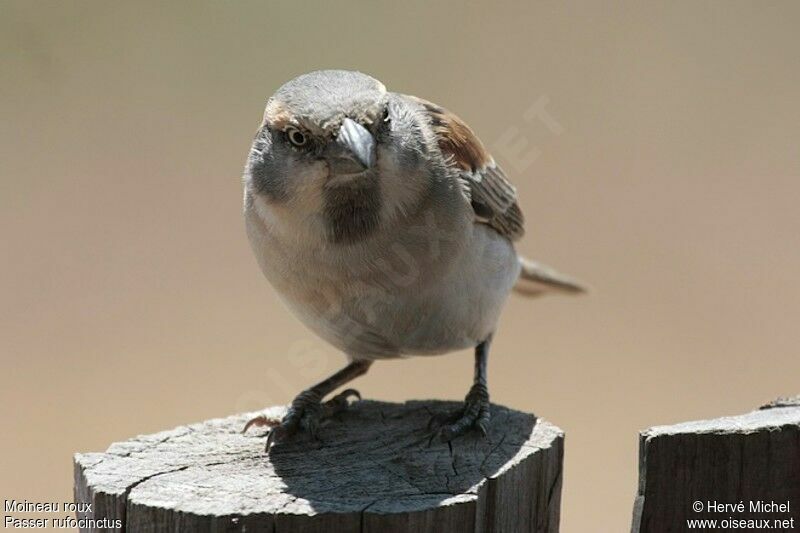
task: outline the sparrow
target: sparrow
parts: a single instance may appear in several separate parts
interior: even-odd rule
[[[261,270],[284,303],[307,327],[346,355],[349,363],[333,375],[298,394],[281,420],[259,416],[248,422],[245,431],[252,425],[270,426],[266,449],[303,431],[315,436],[322,422],[346,408],[352,398],[361,399],[356,389],[346,389],[325,402],[327,396],[368,370],[375,360],[438,354],[474,347],[474,380],[461,409],[436,420],[441,440],[448,441],[475,429],[485,434],[490,420],[487,363],[490,344],[504,303],[512,290],[531,296],[552,292],[579,293],[585,289],[569,277],[518,255],[513,244],[524,234],[524,221],[514,186],[467,124],[452,112],[421,98],[388,91],[381,82],[363,73],[340,70],[323,70],[302,75],[282,85],[268,101],[244,169],[244,213],[248,238]]]

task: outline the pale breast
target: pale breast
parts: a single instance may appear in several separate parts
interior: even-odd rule
[[[256,200],[245,211],[249,238],[262,271],[286,304],[311,330],[353,358],[379,358],[440,353],[475,345],[493,331],[503,303],[518,274],[518,262],[512,245],[488,227],[474,224],[468,218],[450,217],[445,219],[435,209],[423,211],[394,232],[383,232],[367,242],[345,246],[288,239],[273,227]]]

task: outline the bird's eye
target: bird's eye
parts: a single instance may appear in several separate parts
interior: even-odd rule
[[[299,147],[305,146],[307,144],[308,140],[307,136],[302,132],[296,128],[290,128],[286,130],[286,134],[289,140],[294,146]]]

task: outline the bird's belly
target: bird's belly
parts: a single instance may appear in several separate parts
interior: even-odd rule
[[[418,355],[437,354],[474,346],[487,338],[494,330],[506,299],[519,274],[519,263],[513,246],[486,226],[477,225],[470,245],[455,267],[425,290],[401,291],[387,308],[382,322],[391,326],[383,333],[399,346],[400,352],[405,355]]]
[[[512,245],[486,226],[476,225],[455,256],[442,250],[430,256],[406,246],[388,250],[384,257],[367,261],[347,261],[348,268],[343,272],[340,258],[328,257],[324,249],[303,252],[295,246],[285,246],[260,228],[257,220],[248,220],[248,234],[262,271],[286,304],[306,326],[328,342],[355,359],[372,359],[443,353],[476,345],[493,331],[505,300],[519,273],[519,263]],[[360,271],[352,264],[368,262],[370,267]]]

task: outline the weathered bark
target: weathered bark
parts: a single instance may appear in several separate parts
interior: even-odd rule
[[[723,520],[769,520],[773,523],[769,530],[788,529],[792,527],[776,526],[775,520],[794,520],[794,528],[800,528],[800,396],[776,400],[756,411],[743,415],[650,428],[640,434],[639,490],[634,505],[632,533],[682,532],[690,529],[687,520],[713,519],[719,522],[716,529],[754,530],[763,526],[764,522],[744,523],[738,522],[736,527],[724,527]],[[787,511],[758,512],[751,509],[751,502],[789,503]],[[738,505],[741,501],[744,509],[720,508],[719,504]],[[713,530],[709,523],[704,527],[695,524],[697,530]]]
[[[111,445],[105,453],[78,454],[75,458],[75,500],[94,504],[89,518],[121,518],[127,531],[189,531],[344,532],[558,532],[564,434],[557,427],[528,414],[493,405],[491,430],[485,439],[473,434],[448,444],[432,440],[427,425],[431,415],[459,406],[451,402],[413,402],[398,404],[366,401],[357,403],[321,431],[319,443],[304,437],[278,446],[268,457],[264,452],[263,432],[240,433],[245,421],[256,414],[250,413],[200,423]],[[284,408],[271,408],[270,413],[280,417]]]

